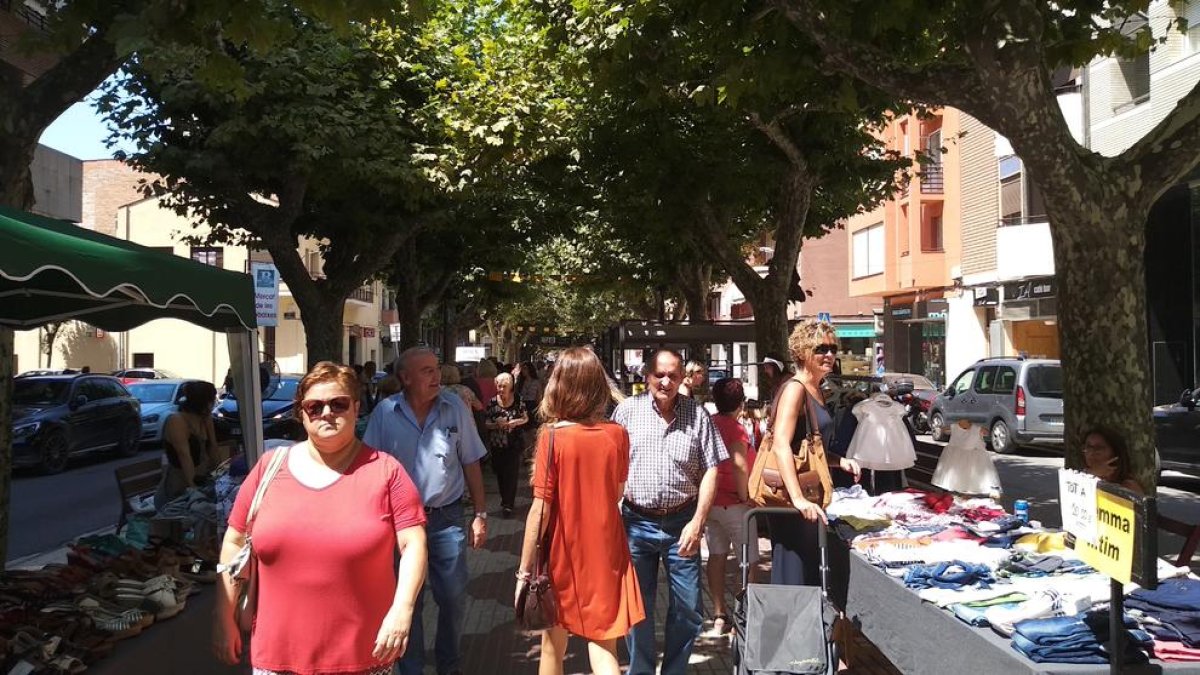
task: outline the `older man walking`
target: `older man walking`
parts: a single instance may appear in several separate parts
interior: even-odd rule
[[[405,387],[402,392],[379,402],[370,418],[363,443],[397,457],[421,492],[427,519],[428,572],[427,583],[439,608],[435,648],[437,674],[448,675],[462,672],[461,639],[464,627],[468,576],[465,545],[481,549],[486,537],[487,516],[480,461],[487,452],[476,430],[471,412],[457,395],[442,390],[436,354],[424,347],[405,350],[395,361],[395,372]],[[406,653],[396,667],[401,675],[422,675],[424,667],[424,642],[422,611],[425,594],[424,587],[417,599]],[[469,532],[464,528],[463,495],[468,491],[475,510]]]
[[[671,350],[659,350],[651,360],[647,376],[648,392],[626,399],[617,407],[612,419],[626,428],[630,438],[630,464],[622,511],[633,560],[642,594],[649,608],[654,604],[660,560],[667,572],[671,591],[666,620],[662,675],[684,675],[694,642],[702,627],[702,611],[699,548],[704,525],[715,496],[718,464],[729,455],[709,416],[694,399],[679,396],[679,386],[684,376],[682,356]],[[632,661],[627,675],[655,675],[655,624],[651,615],[632,629],[627,642]]]

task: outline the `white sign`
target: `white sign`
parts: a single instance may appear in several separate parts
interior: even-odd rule
[[[1098,479],[1092,475],[1068,469],[1061,469],[1059,473],[1060,500],[1063,529],[1082,541],[1095,544],[1097,539],[1097,503],[1096,488]]]
[[[264,327],[278,326],[279,284],[279,277],[277,268],[271,262],[251,262],[251,275],[254,281],[255,303],[256,314],[258,325]]]
[[[398,323],[390,323],[389,328],[390,338],[391,342],[397,343],[401,341],[401,332],[402,324]]]

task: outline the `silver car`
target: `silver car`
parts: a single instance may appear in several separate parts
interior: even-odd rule
[[[965,370],[934,400],[930,415],[932,431],[935,440],[946,440],[949,436],[949,426],[964,418],[987,429],[989,444],[995,452],[1004,453],[1024,445],[1037,444],[1063,444],[1063,427],[1062,370],[1059,360],[1012,358],[984,358]]]

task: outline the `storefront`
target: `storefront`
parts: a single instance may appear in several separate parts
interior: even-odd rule
[[[946,322],[948,314],[948,302],[942,298],[916,300],[909,298],[884,298],[884,366],[887,371],[922,374],[936,386],[946,383],[945,370]]]
[[[1006,341],[1011,345],[1011,354],[1022,355],[1034,358],[1059,359],[1061,354],[1057,322],[1056,282],[1053,277],[1044,277],[1018,282],[1003,285],[1003,298],[998,317],[1004,324]]]

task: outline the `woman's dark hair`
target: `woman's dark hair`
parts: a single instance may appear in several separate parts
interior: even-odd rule
[[[1112,450],[1117,460],[1114,482],[1118,483],[1133,478],[1130,462],[1128,446],[1123,436],[1113,428],[1103,425],[1097,425],[1087,430],[1082,437],[1085,443],[1087,438],[1092,435],[1099,435]]]
[[[191,381],[185,383],[181,388],[181,398],[178,405],[180,411],[201,415],[210,415],[216,400],[216,388],[212,383],[201,381]]]
[[[739,378],[722,378],[713,385],[712,390],[713,401],[719,414],[728,414],[737,410],[745,400],[744,387]]]

